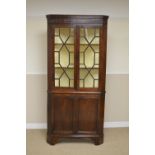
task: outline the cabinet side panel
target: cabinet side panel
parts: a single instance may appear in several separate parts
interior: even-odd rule
[[[99,78],[100,82],[100,90],[103,92],[105,92],[105,88],[106,72],[106,59],[107,43],[107,24],[108,23],[104,24],[100,30],[100,36],[103,36],[101,37],[100,38],[100,65],[99,63],[100,68],[99,72],[100,72]]]

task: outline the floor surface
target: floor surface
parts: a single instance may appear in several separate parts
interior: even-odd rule
[[[95,146],[91,141],[85,140],[86,141],[80,140],[67,140],[60,142],[53,146],[48,144],[46,141],[46,130],[34,130],[36,129],[31,130],[27,130],[27,151],[26,155],[128,155],[129,153],[129,129],[127,128],[108,128],[104,129],[104,135],[105,135],[104,139],[104,143],[101,145]]]

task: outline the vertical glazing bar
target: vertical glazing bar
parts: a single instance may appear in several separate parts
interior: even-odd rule
[[[75,89],[78,89],[79,87],[79,63],[80,65],[79,61],[79,57],[80,53],[79,55],[80,40],[80,30],[78,26],[75,28],[75,37],[74,35],[75,40],[74,38],[75,42],[74,44],[75,48],[74,61],[74,70],[75,68],[74,73],[74,77],[75,85]]]

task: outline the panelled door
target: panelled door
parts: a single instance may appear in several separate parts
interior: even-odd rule
[[[96,133],[96,135],[99,128],[99,118],[100,114],[99,110],[100,104],[100,95],[82,95],[84,94],[74,95],[64,94],[63,96],[60,94],[54,94],[51,96],[52,106],[51,104],[52,115],[50,116],[52,120],[52,129],[53,133],[58,134],[56,133],[67,134],[92,134]]]
[[[87,95],[83,96],[79,96],[76,101],[78,114],[77,121],[78,119],[77,123],[78,121],[77,129],[77,133],[82,134],[86,134],[97,133],[98,129],[99,117],[99,108],[100,98],[99,96],[89,95],[85,96]]]
[[[53,108],[52,116],[51,116],[53,120],[53,128],[52,126],[53,133],[70,134],[72,134],[74,130],[73,127],[74,121],[73,123],[74,111],[74,107],[75,101],[74,103],[74,98],[73,98],[69,96],[65,96],[64,94],[64,96],[57,94],[56,94],[52,96],[52,101],[53,103],[51,107],[52,108],[51,111]]]

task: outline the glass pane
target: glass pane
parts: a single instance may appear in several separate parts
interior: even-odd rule
[[[72,28],[55,28],[55,37],[54,41],[55,45],[54,49],[55,67],[55,87],[74,87],[74,68],[73,70],[74,64],[74,29]]]
[[[81,28],[80,31],[80,88],[98,88],[99,84],[99,36],[99,28]]]

